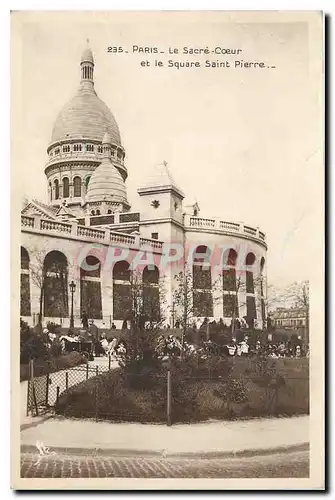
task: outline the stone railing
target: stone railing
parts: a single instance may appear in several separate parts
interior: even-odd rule
[[[141,238],[139,234],[134,235],[110,230],[109,228],[103,229],[94,228],[90,226],[78,225],[77,221],[71,222],[63,222],[46,219],[42,219],[40,215],[35,215],[33,216],[21,216],[21,227],[23,231],[30,231],[45,234],[49,232],[52,233],[58,232],[60,237],[65,234],[72,238],[78,238],[81,240],[86,240],[102,242],[107,245],[114,244],[124,245],[129,247],[138,248],[143,245],[147,245],[161,253],[163,245],[163,242],[153,239],[145,238]]]
[[[34,217],[27,216],[21,215],[21,226],[30,227],[34,228]]]
[[[141,236],[140,240],[140,244],[141,246],[146,245],[148,245],[154,248],[161,249],[163,246],[163,242],[155,239],[143,238]]]
[[[110,231],[110,242],[112,243],[116,243],[126,245],[131,245],[131,246],[135,245],[136,241],[136,237],[135,236],[117,232],[115,231]]]
[[[190,217],[189,225],[192,227],[202,227],[206,228],[207,226],[208,228],[210,227],[214,228],[215,226],[215,219],[204,218],[200,217]]]
[[[50,220],[42,219],[41,218],[40,225],[40,230],[53,231],[65,233],[69,233],[70,235],[71,231],[72,225],[68,223],[64,223]]]
[[[256,236],[257,230],[257,229],[245,225],[244,228],[244,232],[253,236]]]
[[[219,226],[220,224],[220,229],[225,230],[239,231],[240,227],[240,224],[238,223],[224,221],[220,221]]]
[[[92,239],[103,240],[105,239],[105,230],[94,229],[90,227],[80,226],[78,226],[77,231],[77,235]]]
[[[254,228],[245,224],[241,222],[235,222],[225,221],[215,218],[207,218],[195,216],[191,216],[186,214],[184,217],[184,223],[186,227],[195,228],[213,230],[225,232],[232,234],[240,235],[244,235],[244,237],[251,237],[259,240],[265,244],[266,238],[265,233],[259,230],[259,228]]]

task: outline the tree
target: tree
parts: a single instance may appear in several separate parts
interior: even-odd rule
[[[208,285],[208,275],[199,273],[195,278],[187,262],[185,262],[182,269],[174,278],[173,306],[177,313],[177,318],[180,322],[182,326],[181,351],[181,357],[183,357],[185,339],[187,332],[187,328],[190,327],[195,318],[199,316],[203,316],[208,317],[213,315],[212,311],[215,303],[220,299],[212,295],[217,286],[216,280],[213,284]],[[201,304],[205,314],[199,314],[199,305]],[[210,267],[206,270],[211,273]],[[196,279],[196,288],[195,286]]]
[[[302,310],[304,312],[305,320],[305,339],[308,344],[309,340],[309,308],[310,310],[309,302],[309,280],[299,282],[295,282],[290,285],[286,288],[284,297],[295,307]]]
[[[231,327],[231,333],[234,334],[237,319],[239,318],[239,311],[242,306],[247,306],[247,311],[249,310],[251,314],[247,319],[248,325],[253,327],[253,320],[256,319],[256,304],[254,303],[255,297],[246,295],[249,293],[257,295],[260,295],[260,298],[262,306],[262,313],[263,327],[264,329],[266,302],[266,294],[264,288],[264,279],[262,275],[256,276],[247,270],[245,274],[237,271],[235,267],[229,267],[223,269],[220,275],[220,279],[218,282],[222,292],[222,297],[223,317],[229,316],[232,318]],[[241,301],[241,297],[245,297],[245,299]],[[248,303],[248,298],[250,302]]]
[[[127,339],[127,352],[126,356],[128,361],[137,359],[148,358],[148,352],[153,348],[154,341],[157,339],[157,334],[165,319],[163,313],[165,301],[165,291],[162,285],[162,279],[157,283],[153,283],[143,280],[143,273],[139,271],[133,270],[129,275],[129,282],[127,286],[127,298],[125,302],[125,314],[132,325]]]
[[[183,356],[184,344],[187,328],[190,324],[190,322],[194,317],[193,288],[193,276],[186,262],[184,264],[183,269],[174,277],[175,287],[173,297],[173,303],[174,307],[177,307],[177,318],[181,323],[182,327],[181,350],[181,357]]]
[[[33,257],[30,262],[30,273],[32,281],[39,290],[39,310],[38,325],[40,326],[42,325],[43,307],[44,294],[45,290],[46,274],[44,265],[45,253],[44,251],[35,248],[30,252]]]
[[[49,280],[53,278],[60,281],[62,289],[61,292],[63,304],[61,304],[64,313],[67,314],[67,278],[68,270],[65,266],[64,262],[55,260],[51,264],[46,262],[47,251],[44,249],[40,249],[34,248],[31,252],[32,258],[29,265],[30,273],[32,281],[39,290],[39,314],[38,325],[41,326],[43,317],[45,313],[44,306],[47,289],[50,285]]]

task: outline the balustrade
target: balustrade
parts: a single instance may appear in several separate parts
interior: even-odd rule
[[[206,218],[194,216],[187,216],[184,220],[186,226],[198,228],[218,229],[222,231],[226,231],[234,233],[240,233],[255,237],[265,242],[266,238],[265,234],[257,229],[250,226],[245,225],[242,223],[238,223],[214,219],[210,218]]]
[[[94,239],[99,239],[101,240],[105,238],[105,231],[103,230],[94,229],[90,227],[82,226],[78,226],[77,233],[77,235]]]
[[[154,248],[162,248],[163,246],[163,242],[157,240],[146,238],[140,238],[140,245],[149,245],[153,247]]]
[[[21,215],[21,225],[27,227],[34,227],[34,219],[33,217]]]
[[[54,221],[51,220],[41,219],[40,226],[41,230],[52,231],[54,231],[66,233],[71,233],[71,224]]]
[[[113,243],[118,243],[128,245],[134,245],[136,240],[135,241],[135,236],[110,231],[110,242]]]
[[[229,222],[225,221],[220,221],[220,229],[225,230],[239,231],[240,227],[240,224],[238,223]]]

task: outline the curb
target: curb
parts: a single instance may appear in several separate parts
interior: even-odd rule
[[[46,415],[48,416],[39,417],[41,418],[35,417],[37,421],[28,422],[30,423],[25,423],[20,425],[20,432],[30,428],[36,427],[41,424],[48,420],[48,419],[52,418],[52,415]]]
[[[280,446],[272,448],[267,448],[251,449],[232,451],[216,451],[184,452],[166,452],[165,450],[155,451],[149,450],[127,449],[97,448],[55,447],[51,447],[50,453],[54,453],[62,455],[90,456],[134,457],[140,457],[161,459],[164,458],[197,459],[232,458],[239,458],[259,456],[269,455],[281,453],[291,453],[301,451],[309,451],[309,442],[300,444],[285,446]],[[23,445],[21,447],[21,453],[37,453],[37,448],[33,445]]]

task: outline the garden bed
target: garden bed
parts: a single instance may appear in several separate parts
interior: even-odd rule
[[[251,358],[235,358],[223,361],[227,368],[227,373],[221,376],[215,370],[208,373],[204,370],[190,376],[177,369],[172,371],[172,402],[172,422],[197,422],[209,419],[228,419],[288,415],[309,414],[309,370],[308,359],[281,359],[267,362],[260,369]],[[167,377],[164,369],[159,372],[148,374],[126,374],[123,370],[118,369],[90,379],[71,388],[60,396],[55,413],[69,417],[105,419],[115,421],[166,423],[167,389]]]

